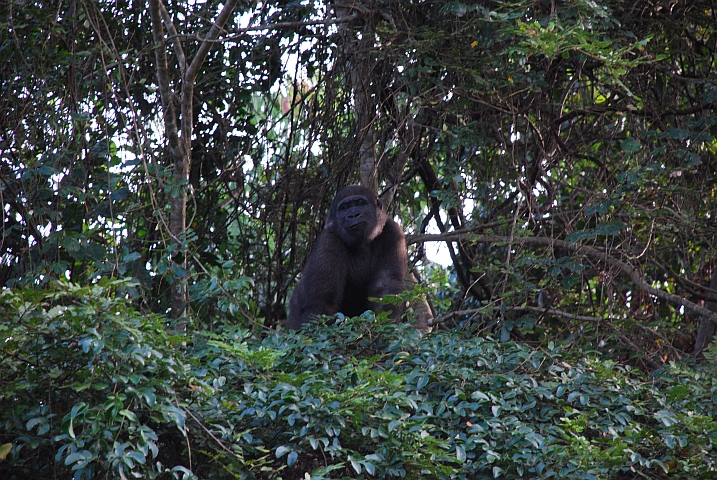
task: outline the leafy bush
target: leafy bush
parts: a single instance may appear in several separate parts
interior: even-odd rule
[[[197,414],[211,431],[222,464],[233,473],[262,476],[249,468],[248,457],[275,471],[284,468],[283,478],[302,478],[304,472],[312,472],[312,479],[362,476],[418,478],[566,478],[697,477],[715,470],[714,442],[717,438],[712,391],[715,385],[714,375],[707,376],[686,367],[670,366],[648,380],[639,373],[595,356],[576,361],[566,359],[558,346],[545,353],[522,345],[477,337],[466,331],[441,332],[421,338],[407,326],[398,327],[368,316],[309,328],[305,336],[272,335],[258,344],[238,334],[239,345],[208,340],[206,352],[215,352],[201,376]],[[233,452],[217,448],[218,441]]]
[[[67,478],[66,470],[74,472],[74,479],[95,478],[106,472],[113,478],[141,477],[154,478],[165,469],[160,462],[160,448],[176,441],[179,431],[174,426],[185,432],[184,411],[175,404],[175,384],[184,378],[182,364],[158,316],[139,315],[122,295],[133,287],[127,282],[104,282],[84,288],[62,282],[47,290],[3,290],[0,295],[0,353],[3,359],[0,386],[0,444],[4,447],[0,472],[1,478]]]
[[[717,385],[715,371],[672,364],[649,377],[591,353],[578,356],[553,345],[546,351],[480,337],[467,330],[443,331],[421,337],[407,325],[395,326],[385,318],[371,315],[308,326],[301,332],[260,334],[227,327],[218,334],[197,333],[180,340],[167,335],[159,318],[137,314],[119,294],[128,284],[110,283],[87,287],[60,284],[52,291],[5,291],[1,297],[0,352],[4,356],[0,397],[0,477],[5,478],[67,478],[72,470],[76,478],[164,478],[289,478],[415,478],[705,478],[715,475],[717,427],[714,420]]]

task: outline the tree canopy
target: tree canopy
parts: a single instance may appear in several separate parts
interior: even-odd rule
[[[215,2],[9,0],[0,4],[0,191],[4,211],[0,257],[0,354],[5,372],[0,376],[0,471],[22,478],[52,474],[57,478],[131,475],[266,478],[435,475],[439,478],[539,477],[630,478],[643,474],[691,478],[714,471],[713,347],[717,307],[717,10],[713,1],[461,1]],[[376,191],[405,231],[416,288],[405,295],[416,306],[399,328],[368,315],[287,334],[284,322],[292,290],[339,187],[359,183]],[[395,397],[365,415],[358,413],[380,396]],[[601,403],[609,415],[592,418]],[[434,370],[442,357],[452,368]]]

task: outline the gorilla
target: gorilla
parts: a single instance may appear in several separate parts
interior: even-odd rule
[[[390,316],[397,320],[404,309],[395,305],[385,305],[368,299],[403,292],[407,266],[407,256],[404,233],[398,224],[387,216],[383,209],[381,201],[368,189],[360,186],[348,186],[339,191],[332,203],[325,228],[319,236],[291,298],[288,325],[292,329],[297,329],[315,315],[330,315],[340,312],[348,316],[357,316],[367,310],[392,310]]]

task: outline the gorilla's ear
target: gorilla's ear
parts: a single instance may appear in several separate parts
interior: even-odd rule
[[[376,197],[376,204],[379,210],[383,210],[383,206],[381,201],[380,198]]]

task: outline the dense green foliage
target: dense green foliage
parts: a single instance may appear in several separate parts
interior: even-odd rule
[[[555,345],[539,350],[519,344],[474,336],[470,330],[445,331],[422,337],[411,329],[370,315],[312,326],[302,333],[257,335],[243,329],[191,333],[180,343],[166,334],[157,318],[139,315],[120,294],[129,286],[121,282],[82,288],[64,283],[43,294],[27,289],[1,295],[3,374],[0,397],[0,431],[14,435],[14,443],[3,445],[2,478],[67,478],[71,470],[77,478],[169,478],[170,473],[176,478],[302,478],[305,471],[313,478],[356,478],[360,475],[415,478],[638,478],[707,478],[715,467],[717,376],[713,367],[665,366],[648,377],[591,351],[576,358]]]
[[[166,314],[173,284],[189,287],[189,320],[208,328],[229,318],[248,327],[249,318],[274,329],[286,315],[287,300],[337,187],[357,182],[366,157],[393,213],[411,236],[412,260],[421,276],[429,273],[424,251],[440,241],[449,257],[448,279],[429,283],[437,315],[471,310],[470,318],[503,339],[601,344],[617,358],[649,370],[695,351],[695,334],[710,341],[714,330],[709,320],[700,327],[714,274],[717,201],[715,174],[717,20],[711,2],[676,2],[670,9],[647,2],[443,2],[433,3],[375,2],[345,11],[318,3],[238,4],[221,40],[209,51],[194,82],[192,126],[191,163],[187,179],[177,179],[163,130],[151,20],[142,2],[5,2],[0,8],[2,81],[0,149],[4,216],[0,279],[4,286],[43,285],[56,277],[83,284],[105,277],[133,277],[140,285],[142,309]],[[179,37],[168,37],[168,87],[178,103],[182,93],[180,60],[193,58],[221,5],[209,2],[166,6]],[[187,229],[181,235],[169,234],[171,205],[186,188]],[[183,50],[175,50],[172,38],[180,38]],[[548,305],[552,309],[537,313],[530,308]],[[562,239],[577,248],[556,247]]]
[[[203,1],[10,0],[0,2],[0,195],[3,218],[0,251],[0,477],[19,478],[275,478],[385,476],[453,478],[709,478],[715,475],[715,332],[717,300],[717,7],[712,0],[479,1]],[[287,334],[283,323],[293,287],[339,187],[357,182],[376,185],[389,212],[407,231],[412,266],[420,284],[408,297],[428,296],[438,326],[422,338],[414,330],[418,308],[398,328],[370,315]],[[436,244],[443,247],[442,265],[428,259]],[[195,58],[201,59],[191,79],[184,76]],[[177,133],[186,149],[177,156]],[[177,213],[187,224],[176,229]]]

